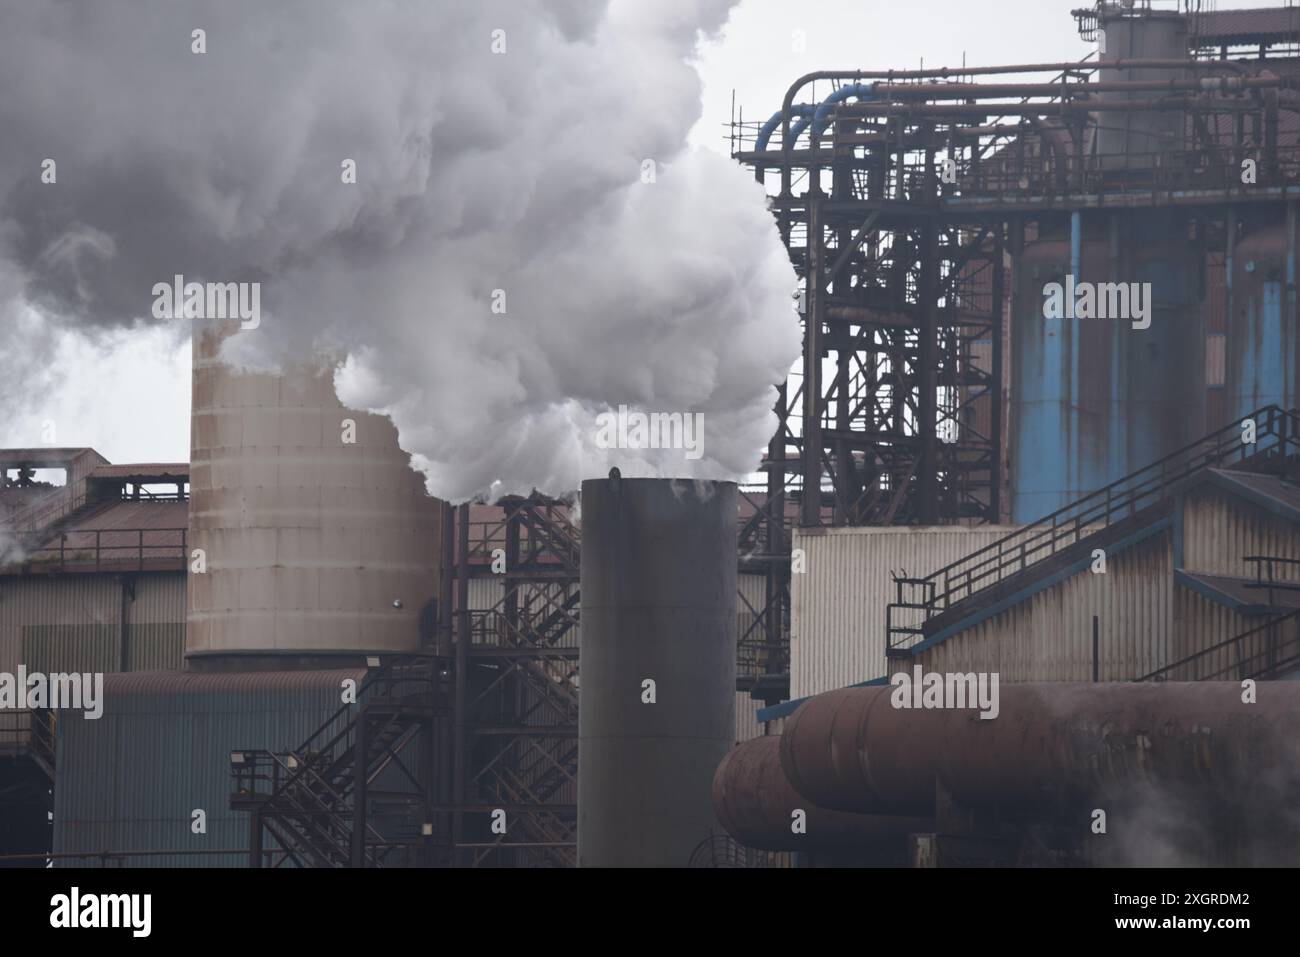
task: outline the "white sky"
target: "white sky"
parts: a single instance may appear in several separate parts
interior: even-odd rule
[[[729,119],[733,94],[746,119],[764,119],[777,109],[790,82],[804,73],[821,69],[883,69],[948,66],[972,65],[1073,60],[1092,49],[1078,38],[1069,10],[1092,4],[1081,0],[742,0],[719,40],[704,47],[698,65],[704,84],[702,117],[691,135],[692,144],[727,152],[725,125]],[[46,445],[93,446],[112,461],[185,461],[189,453],[189,340],[175,326],[121,333],[96,346],[65,336],[56,365],[65,374],[63,383],[32,405],[30,413],[6,425],[0,446]],[[1270,5],[1268,0],[1220,0],[1217,8]],[[42,429],[54,425],[53,443]]]

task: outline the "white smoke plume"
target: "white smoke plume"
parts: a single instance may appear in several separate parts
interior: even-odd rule
[[[699,42],[723,27],[732,0],[394,0],[372,3],[312,0],[97,0],[89,5],[39,0],[0,0],[0,276],[21,294],[0,296],[0,332],[20,351],[19,321],[35,311],[50,325],[99,329],[149,317],[156,282],[261,282],[262,325],[231,340],[240,355],[295,362],[324,348],[348,354],[334,381],[347,405],[390,414],[432,492],[458,501],[477,492],[565,491],[616,464],[624,474],[730,479],[753,469],[775,426],[773,389],[798,355],[798,324],[789,297],[796,281],[759,187],[745,171],[718,154],[686,149],[687,132],[700,114],[700,80],[690,61]],[[595,418],[622,405],[649,413],[703,413],[703,457],[689,460],[680,450],[603,449]],[[40,181],[45,159],[57,162],[56,183]],[[341,181],[346,160],[356,163],[356,184]],[[195,30],[204,30],[205,53],[193,53]]]

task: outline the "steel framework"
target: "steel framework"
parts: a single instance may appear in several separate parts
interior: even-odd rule
[[[452,789],[454,862],[461,866],[573,866],[576,862],[577,688],[580,538],[563,501],[537,495],[500,500],[501,519],[471,524],[468,504],[457,509],[455,565],[444,541],[444,571],[455,576],[456,606]],[[490,608],[472,609],[471,582],[501,589]]]
[[[1193,37],[1186,59],[1109,60],[906,71],[811,72],[790,85],[781,108],[767,123],[732,118],[731,153],[769,187],[769,204],[798,275],[804,336],[802,365],[777,391],[778,430],[765,456],[766,492],[752,531],[768,582],[760,621],[765,661],[784,668],[787,657],[791,547],[790,526],[998,523],[1007,519],[1007,332],[1017,307],[1012,279],[1027,238],[1066,223],[1075,211],[1186,207],[1195,218],[1210,252],[1228,255],[1240,221],[1249,217],[1295,223],[1295,188],[1300,152],[1280,118],[1297,110],[1297,78],[1210,57],[1222,51]],[[1181,116],[1182,139],[1147,155],[1129,153],[1118,163],[1097,146],[1109,118],[1139,109]],[[1185,80],[1104,80],[1103,70],[1185,70]],[[1246,157],[1258,162],[1258,181],[1243,186],[1239,172]],[[1020,80],[1050,73],[1043,83]],[[771,674],[754,683],[780,684]]]

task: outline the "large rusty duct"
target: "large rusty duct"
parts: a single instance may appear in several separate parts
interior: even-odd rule
[[[1243,703],[1243,687],[1236,683],[1017,684],[1001,686],[998,717],[986,720],[974,709],[894,708],[890,686],[845,689],[810,698],[789,720],[781,738],[781,762],[795,791],[824,809],[865,814],[933,815],[941,791],[964,806],[1034,820],[1146,796],[1213,801],[1218,807],[1271,810],[1290,807],[1300,795],[1300,686],[1277,682],[1258,685],[1256,703]]]
[[[781,765],[781,738],[767,735],[742,743],[726,757],[718,767],[713,784],[714,809],[720,823],[731,836],[744,845],[768,851],[790,851],[850,849],[901,860],[905,854],[908,834],[935,830],[930,819],[851,813],[829,810],[813,803],[793,789]]]

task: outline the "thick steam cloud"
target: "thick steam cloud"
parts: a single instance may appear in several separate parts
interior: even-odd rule
[[[757,184],[726,157],[684,147],[699,112],[700,81],[690,62],[699,41],[723,26],[731,0],[515,0],[203,2],[0,0],[5,28],[0,38],[0,324],[12,353],[23,349],[22,324],[73,325],[90,333],[147,319],[158,282],[261,282],[261,324],[229,341],[231,356],[277,363],[346,353],[334,382],[345,404],[389,414],[433,493],[459,500],[478,492],[564,491],[616,464],[624,474],[731,478],[753,469],[775,426],[772,392],[798,354],[798,326],[789,297],[796,281]],[[648,413],[702,413],[701,450],[602,448],[597,417],[622,405]],[[46,158],[57,161],[57,182],[40,181]],[[206,53],[192,53],[195,29],[203,29]],[[356,183],[342,182],[347,160],[355,161]],[[19,403],[23,389],[10,387],[0,399]]]

